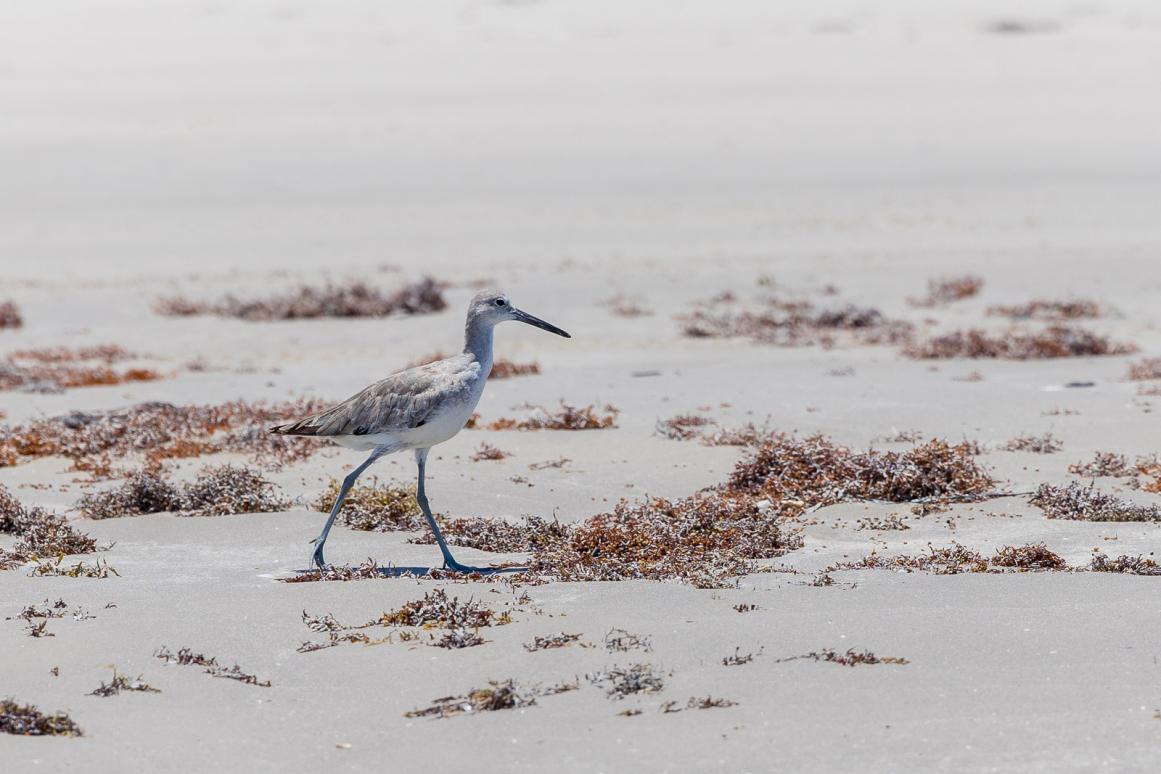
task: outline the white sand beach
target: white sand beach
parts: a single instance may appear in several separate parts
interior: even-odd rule
[[[465,430],[430,454],[428,492],[437,513],[520,522],[528,515],[575,525],[626,500],[677,499],[723,483],[753,449],[662,437],[657,422],[692,412],[728,429],[753,423],[798,439],[820,434],[850,449],[902,452],[933,438],[979,443],[977,461],[1004,494],[921,515],[907,502],[838,502],[779,524],[804,544],[721,589],[660,580],[518,583],[416,577],[284,584],[307,565],[320,493],[364,458],[336,447],[263,473],[293,505],[277,512],[194,517],[160,513],[94,521],[75,509],[82,495],[118,484],[76,471],[64,455],[24,456],[0,469],[0,483],[21,503],[57,512],[108,550],[64,561],[108,562],[112,578],[32,577],[31,564],[0,571],[0,697],[70,715],[84,733],[73,739],[0,734],[0,770],[16,772],[358,771],[589,772],[1070,772],[1155,770],[1161,727],[1161,616],[1154,576],[1087,571],[1094,555],[1157,558],[1161,523],[1049,519],[1026,493],[1075,482],[1144,506],[1161,504],[1134,476],[1095,477],[1068,471],[1104,451],[1142,460],[1161,451],[1161,382],[1127,379],[1129,366],[1161,352],[1161,7],[1131,0],[1002,2],[472,2],[41,2],[0,7],[0,300],[18,306],[24,325],[0,330],[0,360],[19,350],[117,344],[162,379],[52,391],[0,390],[2,431],[43,418],[161,401],[178,405],[316,398],[333,403],[422,357],[462,346],[464,308],[480,283],[503,288],[520,307],[570,331],[570,341],[511,323],[496,329],[496,353],[541,373],[489,382],[478,410],[484,422],[521,414],[523,405],[616,407],[616,428],[585,431]],[[767,297],[870,308],[913,327],[915,341],[973,328],[1004,334],[1013,323],[987,310],[1034,300],[1094,300],[1102,313],[1076,324],[1135,353],[1046,359],[912,359],[893,343],[790,346],[684,335],[681,315],[755,308]],[[300,286],[361,279],[387,292],[427,275],[445,284],[446,309],[430,315],[259,322],[155,313],[157,298],[262,298]],[[358,631],[395,641],[297,650],[328,636],[304,626],[303,614],[361,625],[437,589],[510,615],[511,623],[479,629],[484,645],[444,650],[384,626]],[[988,558],[1001,547],[1043,544],[1072,570],[943,573],[828,568],[874,556],[921,555],[958,544]],[[437,547],[406,542],[418,532],[365,532],[337,526],[326,549],[333,564],[438,565]],[[404,714],[507,678],[523,686],[579,685],[526,706],[440,718]],[[155,658],[159,648],[190,648],[271,683],[266,688]],[[611,699],[598,673],[647,663],[664,687]],[[952,303],[915,306],[933,278],[980,277],[979,293]],[[382,484],[414,485],[412,456],[398,453],[371,469]],[[232,452],[172,460],[175,480],[190,481],[207,465],[249,460]],[[32,637],[22,609],[60,598],[69,612]],[[161,691],[92,697],[114,668]],[[795,656],[852,650],[907,662],[845,665]],[[1011,439],[1051,435],[1062,447],[1051,455],[1005,449]],[[471,564],[527,560],[527,554],[455,549]],[[620,652],[605,645],[615,628],[648,638],[648,646]],[[532,652],[523,645],[560,632],[582,635],[570,646]],[[648,312],[628,318],[609,311],[617,295]],[[485,441],[509,455],[500,461],[471,461]],[[734,704],[701,709],[686,702],[709,697]],[[530,468],[566,456],[564,467]]]

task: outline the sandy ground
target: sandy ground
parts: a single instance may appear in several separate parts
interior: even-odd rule
[[[314,396],[337,400],[423,354],[458,347],[469,287],[453,286],[445,313],[405,319],[253,324],[214,318],[162,319],[149,310],[158,295],[257,295],[302,282],[363,276],[388,288],[425,273],[450,281],[493,280],[521,306],[572,331],[570,342],[511,325],[497,331],[498,354],[541,364],[542,375],[490,383],[479,411],[491,419],[526,401],[616,404],[619,428],[591,433],[465,432],[432,453],[430,492],[435,509],[459,515],[589,517],[623,497],[682,496],[724,479],[742,452],[657,437],[656,420],[705,407],[726,426],[754,421],[863,448],[899,430],[985,443],[983,461],[1012,492],[1075,479],[1065,468],[1099,450],[1135,455],[1159,452],[1157,399],[1138,396],[1121,357],[1026,363],[904,360],[893,347],[784,348],[683,338],[673,317],[721,290],[750,295],[762,275],[793,293],[835,284],[843,297],[936,330],[986,324],[986,306],[1036,298],[1094,297],[1118,310],[1090,327],[1161,353],[1161,102],[1161,12],[1146,2],[1025,2],[1017,18],[1000,2],[743,3],[595,2],[82,3],[45,1],[0,9],[0,294],[21,306],[26,327],[0,333],[0,349],[114,343],[145,354],[172,379],[55,394],[0,393],[5,422],[160,399],[179,403]],[[537,585],[522,606],[506,586],[395,579],[293,586],[275,581],[302,567],[322,516],[304,505],[360,457],[334,449],[272,476],[303,505],[289,512],[193,519],[162,515],[84,523],[121,576],[104,580],[28,577],[22,569],[0,573],[0,618],[58,596],[97,617],[49,621],[54,638],[28,638],[20,621],[0,620],[0,694],[71,713],[87,734],[82,739],[0,738],[4,770],[167,771],[403,770],[552,771],[1154,771],[1161,730],[1160,615],[1153,578],[1077,573],[938,576],[880,571],[835,573],[836,586],[812,587],[812,573],[836,561],[960,542],[979,551],[1041,541],[1076,565],[1096,551],[1137,555],[1161,550],[1156,525],[1050,522],[1021,498],[1002,498],[919,519],[904,506],[845,504],[815,512],[801,549],[774,563],[798,571],[753,575],[727,591],[646,582]],[[302,611],[362,622],[438,587],[512,611],[513,624],[485,630],[487,645],[452,651],[404,643],[295,652],[309,638]],[[549,684],[577,676],[583,686],[525,709],[438,720],[404,718],[407,711],[504,677]],[[86,488],[60,459],[0,469],[0,481],[25,502],[67,511]],[[430,565],[437,551],[390,535],[337,530],[327,547],[330,561]],[[670,674],[663,692],[612,702],[584,674],[643,660]],[[269,689],[218,679],[152,658],[160,646],[192,648],[271,680]],[[981,296],[933,311],[908,306],[930,277],[971,272],[987,281]],[[910,662],[852,668],[782,657],[852,646]],[[160,694],[87,697],[113,666],[161,688]],[[1065,443],[1059,455],[998,451],[1009,437],[1049,431]],[[652,652],[609,653],[601,641],[614,626],[651,637]],[[529,654],[521,644],[561,630],[596,644]],[[738,702],[730,708],[661,713],[662,703],[709,695]],[[652,316],[616,318],[600,303],[618,292],[639,299]],[[904,516],[910,531],[859,531],[858,518]],[[402,454],[375,467],[381,478],[408,481],[413,467]],[[484,439],[512,454],[500,463],[468,460]],[[565,455],[568,469],[530,471],[527,465]],[[734,651],[759,654],[742,666],[721,665]],[[517,558],[460,550],[466,562]],[[1025,33],[990,31],[1007,20]]]

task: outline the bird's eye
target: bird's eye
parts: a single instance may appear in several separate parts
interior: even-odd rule
[[[501,307],[506,305],[506,301],[503,299],[496,299],[494,303],[498,306],[502,306]]]

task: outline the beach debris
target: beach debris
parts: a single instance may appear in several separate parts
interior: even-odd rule
[[[637,663],[627,666],[617,666],[586,675],[586,679],[593,685],[604,687],[608,699],[619,700],[631,695],[657,692],[663,689],[665,674],[646,663]]]
[[[505,680],[490,681],[487,687],[474,689],[463,696],[452,696],[435,699],[430,706],[405,713],[405,717],[428,717],[445,718],[459,715],[535,706],[537,697],[543,695],[538,688],[523,686],[510,678]]]
[[[1025,303],[1014,305],[995,305],[988,308],[987,315],[1004,317],[1014,320],[1035,320],[1047,322],[1061,322],[1082,319],[1092,319],[1104,316],[1107,312],[1104,306],[1094,301],[1080,299],[1064,301],[1054,300],[1035,299]]]
[[[216,405],[179,406],[161,402],[143,403],[123,410],[90,412],[76,411],[15,426],[0,427],[0,465],[16,464],[21,457],[61,456],[73,460],[73,469],[87,472],[100,479],[113,477],[112,460],[140,454],[145,456],[147,464],[155,464],[170,458],[186,458],[221,452],[233,452],[250,455],[253,462],[271,469],[309,458],[323,443],[314,439],[291,438],[266,432],[266,426],[275,421],[308,413],[323,407],[319,401],[302,399],[278,404],[253,403],[237,401]]]
[[[64,565],[62,556],[58,556],[55,560],[39,561],[29,574],[30,577],[46,577],[50,576],[80,578],[106,579],[112,576],[120,576],[120,572],[98,557],[91,566],[81,561],[71,565]]]
[[[1117,477],[1136,476],[1139,470],[1134,466],[1130,466],[1128,460],[1124,455],[1110,452],[1098,452],[1094,453],[1094,458],[1088,462],[1071,464],[1067,467],[1070,473],[1086,477]]]
[[[764,648],[759,648],[758,652],[741,653],[740,647],[736,647],[734,654],[723,658],[722,663],[723,666],[738,666],[747,664],[753,661],[755,657],[763,654]]]
[[[636,318],[644,316],[652,316],[653,312],[645,306],[643,300],[621,294],[617,294],[600,302],[600,305],[605,307],[613,315],[624,318]]]
[[[820,346],[828,348],[847,341],[863,345],[896,344],[907,342],[913,334],[913,325],[909,322],[887,318],[877,309],[849,304],[838,306],[819,306],[810,301],[784,301],[770,298],[760,309],[721,309],[716,305],[733,301],[712,300],[706,308],[677,316],[685,336],[695,338],[748,338],[758,343],[789,347]]]
[[[966,441],[953,445],[937,438],[905,451],[879,451],[855,452],[820,435],[799,439],[777,433],[763,443],[748,457],[737,464],[726,486],[728,493],[764,495],[778,510],[791,515],[802,512],[806,506],[828,505],[851,500],[880,500],[892,502],[907,502],[928,499],[951,501],[969,501],[982,499],[996,483],[977,463],[978,446]]]
[[[475,462],[486,461],[498,461],[506,458],[508,454],[500,449],[484,441],[470,457],[471,461]]]
[[[990,559],[954,541],[951,546],[941,547],[928,546],[927,554],[886,556],[873,552],[857,562],[842,562],[828,567],[825,571],[881,569],[903,572],[928,572],[938,575],[952,575],[964,573],[998,573],[1070,569],[1061,557],[1050,550],[1043,543],[1000,547]]]
[[[271,687],[272,683],[268,680],[259,680],[255,675],[244,672],[237,664],[227,667],[221,666],[217,661],[216,657],[208,657],[203,654],[195,653],[189,648],[181,648],[175,655],[165,645],[154,651],[154,656],[167,664],[173,663],[183,666],[193,665],[203,667],[205,673],[217,678],[229,679],[259,687]]]
[[[830,648],[823,649],[805,654],[778,659],[775,663],[781,663],[801,659],[805,659],[853,667],[861,665],[889,664],[894,665],[905,665],[910,662],[905,658],[897,657],[880,657],[868,650],[857,651],[852,648],[842,653]]]
[[[1135,381],[1156,380],[1161,379],[1161,357],[1152,357],[1130,364],[1127,375],[1127,379]]]
[[[567,534],[568,528],[557,521],[549,522],[538,517],[525,517],[524,524],[514,524],[498,518],[470,517],[449,519],[436,517],[447,542],[452,545],[497,553],[532,551],[548,540],[561,539]],[[408,543],[428,545],[435,543],[435,538],[428,530],[408,539]]]
[[[857,519],[855,529],[859,531],[871,530],[876,531],[894,531],[909,530],[910,526],[900,517],[896,514],[890,514],[884,518],[868,517]]]
[[[258,471],[247,467],[226,464],[207,468],[199,473],[194,481],[179,486],[170,481],[158,466],[133,472],[129,478],[116,488],[83,495],[77,503],[77,509],[88,518],[101,519],[172,511],[184,516],[215,516],[244,513],[275,512],[289,508],[290,502],[275,491],[275,486]]]
[[[907,345],[902,351],[903,356],[915,359],[944,359],[957,358],[1022,360],[1131,354],[1137,350],[1135,345],[1111,341],[1106,337],[1078,327],[1054,325],[1040,331],[1030,331],[1011,329],[1003,333],[995,334],[977,329],[951,332]]]
[[[751,422],[739,427],[721,428],[701,434],[701,444],[709,446],[755,446],[770,436],[771,432],[766,424],[760,426]]]
[[[143,368],[131,368],[119,370],[112,367],[114,363],[137,358],[117,345],[99,345],[72,349],[64,347],[13,351],[0,361],[0,390],[19,389],[30,392],[53,393],[77,387],[116,385],[131,382],[152,381],[163,377],[159,372]]]
[[[976,296],[982,289],[984,285],[984,280],[978,276],[965,275],[956,277],[931,279],[928,281],[927,294],[923,297],[909,299],[909,303],[913,306],[921,308],[931,308],[945,305]]]
[[[1042,483],[1028,502],[1044,510],[1046,518],[1108,522],[1152,522],[1161,521],[1161,507],[1156,504],[1142,505],[1096,490],[1093,484],[1085,487],[1075,481],[1064,487]]]
[[[510,430],[528,431],[545,430],[596,430],[616,427],[616,417],[620,412],[615,406],[607,405],[599,409],[592,405],[576,407],[562,401],[559,410],[553,411],[543,407],[537,407],[534,415],[523,418],[501,418],[484,425],[477,422],[466,425],[467,429]]]
[[[656,424],[655,433],[671,440],[688,440],[700,436],[699,428],[713,424],[713,420],[705,416],[694,414],[682,414],[663,420],[659,419]]]
[[[382,317],[399,314],[410,315],[433,313],[443,310],[446,305],[440,286],[429,277],[389,293],[361,281],[353,281],[342,284],[328,283],[320,287],[302,285],[295,291],[262,299],[242,300],[230,294],[216,302],[195,301],[179,296],[159,298],[153,307],[157,313],[166,316],[212,315],[258,321],[327,318]]]
[[[841,562],[826,568],[825,573],[842,570],[886,569],[904,572],[924,571],[939,575],[988,572],[988,562],[982,555],[958,543],[954,543],[949,547],[936,548],[928,545],[928,554],[904,555],[886,557],[874,552],[856,562]]]
[[[705,697],[691,697],[684,706],[679,706],[676,701],[666,701],[659,708],[662,713],[669,714],[683,711],[689,709],[700,709],[723,708],[736,706],[738,702],[728,699],[714,698],[708,695]]]
[[[417,531],[425,528],[426,524],[412,487],[392,485],[380,486],[377,477],[370,477],[367,484],[357,484],[349,490],[338,516],[338,522],[354,530],[386,532],[399,531]],[[327,487],[312,504],[316,510],[327,512],[332,508],[342,483],[332,477]]]
[[[642,502],[620,501],[611,512],[591,517],[582,523],[536,537],[527,576],[571,581],[590,580],[610,581],[636,579],[681,580],[700,588],[718,588],[737,584],[735,579],[756,569],[751,560],[778,557],[803,545],[798,534],[784,532],[772,519],[765,516],[753,498],[730,499],[718,492],[705,492],[674,501],[654,497]]]
[[[492,369],[489,376],[490,379],[502,379],[530,375],[537,375],[541,373],[540,365],[536,362],[524,363],[518,363],[504,358],[500,358],[493,361]]]
[[[382,569],[374,559],[369,558],[358,566],[344,565],[328,565],[324,571],[316,568],[305,571],[301,571],[287,577],[279,578],[280,582],[289,583],[332,581],[343,581],[362,580],[385,577]]]
[[[1042,435],[1030,435],[1018,436],[1007,441],[1003,448],[1008,451],[1027,452],[1041,454],[1050,454],[1058,452],[1063,449],[1063,443],[1049,432]]]
[[[476,628],[507,624],[510,620],[506,613],[499,614],[472,598],[463,603],[456,597],[449,598],[443,589],[433,589],[420,599],[412,601],[393,611],[383,613],[377,622],[383,625],[431,628]]]
[[[1042,543],[1025,545],[1020,547],[1006,546],[1000,547],[989,561],[990,567],[1001,567],[1022,570],[1060,570],[1067,569],[1067,565],[1063,558],[1050,550]]]
[[[640,650],[651,653],[653,649],[651,637],[647,635],[639,635],[620,628],[613,628],[604,636],[604,644],[607,652],[628,652],[632,650]]]
[[[23,319],[17,306],[11,301],[0,302],[0,329],[15,328],[19,328],[23,326]]]
[[[5,698],[0,701],[0,733],[28,736],[57,736],[78,737],[83,735],[79,726],[64,712],[45,714],[32,704],[19,704],[11,698]]]
[[[1161,567],[1151,558],[1139,555],[1135,556],[1121,555],[1114,559],[1110,559],[1105,553],[1097,553],[1092,557],[1088,570],[1096,572],[1122,573],[1126,574],[1152,576],[1161,575]]]
[[[733,606],[733,608],[736,612],[741,613],[753,612],[760,609],[759,605],[751,603],[740,603]]]
[[[160,690],[143,681],[141,675],[131,678],[118,672],[116,668],[112,666],[113,678],[108,684],[102,681],[99,687],[88,694],[93,696],[106,697],[114,696],[123,692],[137,692],[160,693]]]
[[[564,468],[571,460],[563,456],[555,459],[534,463],[529,463],[528,470],[558,469]]]
[[[540,636],[536,636],[532,642],[523,644],[524,649],[529,652],[566,647],[575,642],[579,642],[582,635],[581,633],[570,634],[562,632],[556,635]]]
[[[67,555],[92,553],[97,550],[96,540],[72,527],[65,518],[49,512],[38,506],[25,507],[0,483],[0,533],[14,535],[19,539],[10,550],[0,549],[0,570],[50,557],[62,558]]]

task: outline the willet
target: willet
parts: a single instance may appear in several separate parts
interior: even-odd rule
[[[480,399],[493,364],[493,329],[497,323],[509,320],[520,321],[570,339],[569,333],[514,307],[505,294],[488,290],[475,295],[468,308],[464,349],[461,354],[393,374],[330,409],[289,424],[272,427],[271,433],[325,438],[352,449],[372,452],[369,457],[345,478],[320,535],[313,542],[312,562],[321,569],[326,568],[323,552],[325,541],[347,494],[360,474],[385,454],[413,449],[418,469],[417,500],[441,550],[445,568],[462,572],[478,571],[457,562],[449,550],[431,511],[425,491],[425,469],[430,448],[455,436],[472,415]]]

